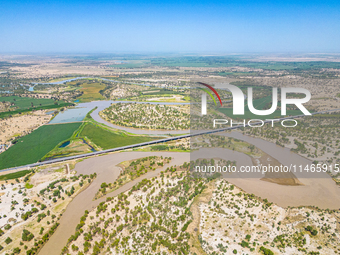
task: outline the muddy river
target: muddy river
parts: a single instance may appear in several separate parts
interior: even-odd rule
[[[115,196],[130,189],[134,185],[144,178],[150,178],[155,176],[170,166],[182,164],[198,158],[202,155],[206,158],[223,158],[221,159],[236,161],[238,166],[243,165],[252,165],[252,161],[250,157],[242,153],[225,149],[215,149],[205,148],[199,150],[198,154],[183,153],[169,152],[123,152],[90,158],[78,163],[75,168],[78,174],[90,174],[96,172],[97,177],[88,188],[76,196],[68,206],[61,218],[60,225],[54,234],[39,253],[41,255],[59,255],[61,250],[66,244],[69,237],[73,234],[81,216],[83,215],[85,210],[90,210],[96,207],[100,202],[105,201],[106,197],[94,201],[93,199],[102,182],[114,182],[118,177],[120,170],[116,165],[123,161],[135,159],[150,156],[160,156],[173,158],[171,162],[158,170],[149,173],[131,182],[108,194],[108,196]],[[232,183],[249,193],[252,193],[284,207],[291,206],[317,206],[320,208],[340,209],[340,189],[330,177],[326,174],[322,174],[310,176],[303,173],[295,173],[303,185],[299,186],[285,186],[260,180],[264,175],[251,176],[253,178],[226,178]],[[285,165],[290,164],[302,164],[311,163],[310,161],[292,152],[288,149],[280,147],[272,143],[259,139],[245,136],[238,132],[232,132],[219,134],[243,140],[254,145]]]

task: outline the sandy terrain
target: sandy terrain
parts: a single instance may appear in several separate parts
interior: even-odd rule
[[[276,254],[305,254],[302,248],[306,249],[308,252],[321,250],[321,254],[335,254],[339,246],[339,227],[337,223],[340,212],[330,212],[309,208],[300,207],[298,208],[283,208],[254,197],[251,197],[238,188],[225,181],[217,181],[215,189],[212,198],[209,203],[202,201],[200,205],[200,211],[201,217],[200,228],[204,250],[208,253],[215,251],[218,254],[231,254],[235,249],[240,254],[254,253],[258,254],[259,247],[263,246],[271,250]],[[306,230],[307,225],[318,231],[314,237],[310,232]]]
[[[53,115],[47,115],[45,110],[40,110],[32,113],[0,120],[0,144],[6,144],[7,146],[10,144],[9,141],[12,138],[16,136],[22,136],[27,134],[42,125],[48,123],[52,116]]]
[[[47,233],[54,223],[58,221],[60,216],[70,201],[83,189],[89,184],[87,180],[82,187],[79,184],[80,180],[74,180],[68,179],[67,181],[57,183],[65,190],[70,190],[72,186],[75,188],[74,194],[71,196],[61,193],[62,200],[57,197],[57,202],[51,201],[54,197],[53,192],[49,193],[46,191],[44,195],[40,194],[41,190],[46,189],[48,185],[64,177],[71,178],[71,174],[66,173],[65,166],[59,166],[43,168],[39,170],[34,174],[30,176],[30,180],[25,184],[24,177],[19,178],[19,183],[14,180],[0,181],[1,188],[0,227],[5,232],[0,238],[0,245],[5,249],[1,252],[8,251],[19,246],[23,229],[30,231],[38,241],[42,237],[41,228],[44,228],[43,234]],[[23,214],[33,210],[34,207],[38,210],[25,220],[22,217]],[[23,243],[30,249],[34,244],[34,240]],[[8,245],[3,241],[9,236],[13,241]],[[9,224],[12,227],[8,230],[5,230],[4,226]],[[38,220],[42,215],[42,219],[39,222]],[[44,204],[45,208],[40,207]]]
[[[92,210],[102,202],[105,201],[107,196],[115,196],[132,188],[132,186],[139,182],[144,178],[152,178],[158,175],[160,171],[164,171],[168,167],[182,164],[189,159],[189,153],[163,152],[123,152],[121,153],[115,153],[104,156],[91,158],[85,160],[77,164],[74,170],[79,174],[91,174],[95,172],[97,173],[97,177],[87,189],[74,198],[61,218],[60,225],[56,232],[42,249],[39,255],[59,255],[61,250],[66,244],[69,237],[73,234],[81,216],[83,215],[85,210]],[[117,165],[123,161],[146,157],[147,156],[163,156],[172,157],[172,161],[164,167],[162,167],[155,171],[150,172],[132,181],[103,197],[96,200],[92,200],[103,182],[114,182],[118,177],[120,173],[120,169]]]
[[[338,232],[339,228],[337,221],[340,213],[331,211],[305,207],[297,208],[283,208],[250,194],[245,193],[240,189],[224,180],[219,180],[215,183],[209,183],[207,189],[193,200],[191,206],[192,218],[193,220],[185,232],[190,233],[189,254],[209,254],[214,251],[218,254],[231,254],[236,249],[241,254],[259,253],[261,245],[279,254],[306,254],[299,249],[302,247],[310,251],[322,250],[326,254],[333,254],[339,245]],[[85,225],[78,238],[69,244],[67,253],[75,255],[84,250],[87,240],[91,245],[90,252],[96,244],[103,243],[103,247],[109,247],[110,252],[114,254],[124,254],[124,249],[137,249],[142,246],[151,247],[153,235],[157,236],[165,234],[155,229],[146,232],[152,235],[145,237],[144,230],[155,224],[151,219],[158,217],[158,213],[150,219],[137,224],[136,228],[130,225],[133,218],[130,213],[139,208],[144,213],[157,210],[146,208],[151,193],[155,198],[164,194],[169,190],[177,190],[178,179],[167,174],[148,179],[152,182],[147,188],[129,192],[125,189],[118,190],[108,196],[114,197],[90,211],[85,218]],[[179,198],[175,196],[170,196],[165,205],[168,219],[175,219],[177,227],[182,228],[184,223],[176,217],[182,214],[185,207],[178,211],[175,205]],[[155,250],[148,250],[148,254],[155,254],[163,251],[169,254],[174,254],[161,245],[156,246]],[[117,238],[121,240],[130,240],[124,244],[110,246]],[[318,231],[316,235],[312,235],[307,229],[307,225]],[[116,197],[121,191],[126,197],[126,202],[122,203],[122,196]],[[110,236],[112,231],[114,237],[111,241],[104,239],[105,235]],[[94,226],[105,231],[90,232]],[[245,248],[241,245],[243,240],[247,242]],[[167,236],[173,243],[178,241]],[[153,187],[152,193],[147,192]],[[124,205],[121,210],[119,205]],[[123,230],[118,230],[121,225]],[[57,242],[53,242],[55,248]],[[90,234],[91,238],[86,237]]]

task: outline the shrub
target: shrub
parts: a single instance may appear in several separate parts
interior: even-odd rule
[[[260,251],[262,251],[264,255],[274,255],[274,253],[269,249],[266,248],[262,246],[260,247]]]
[[[15,254],[19,254],[21,250],[19,247],[17,247],[13,249],[13,253]]]

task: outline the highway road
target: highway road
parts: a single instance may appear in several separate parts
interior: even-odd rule
[[[207,130],[196,132],[193,131],[189,134],[182,135],[148,142],[141,143],[125,146],[99,151],[78,155],[60,158],[49,160],[44,161],[11,168],[0,170],[0,172],[13,170],[25,168],[30,168],[49,164],[61,162],[88,157],[99,155],[107,153],[121,151],[134,148],[157,144],[177,140],[206,134],[210,134],[231,130],[237,129],[250,126],[247,124],[245,125],[239,125],[231,127],[228,127],[211,130]],[[297,116],[292,116],[275,119],[275,123],[276,122],[288,119],[294,119],[312,116],[310,115],[295,115]],[[340,111],[340,109],[335,109],[333,110],[329,110],[317,112],[312,113],[312,115],[329,113],[333,112]],[[262,122],[255,122],[250,125],[255,126],[257,124],[262,124]],[[271,123],[273,120],[262,121],[265,123]]]

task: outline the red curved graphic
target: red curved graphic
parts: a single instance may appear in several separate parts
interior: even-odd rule
[[[219,95],[215,89],[211,86],[207,84],[200,82],[198,82],[198,83],[207,87],[215,93],[215,94],[218,98],[220,102],[220,103],[222,107],[222,102]]]

